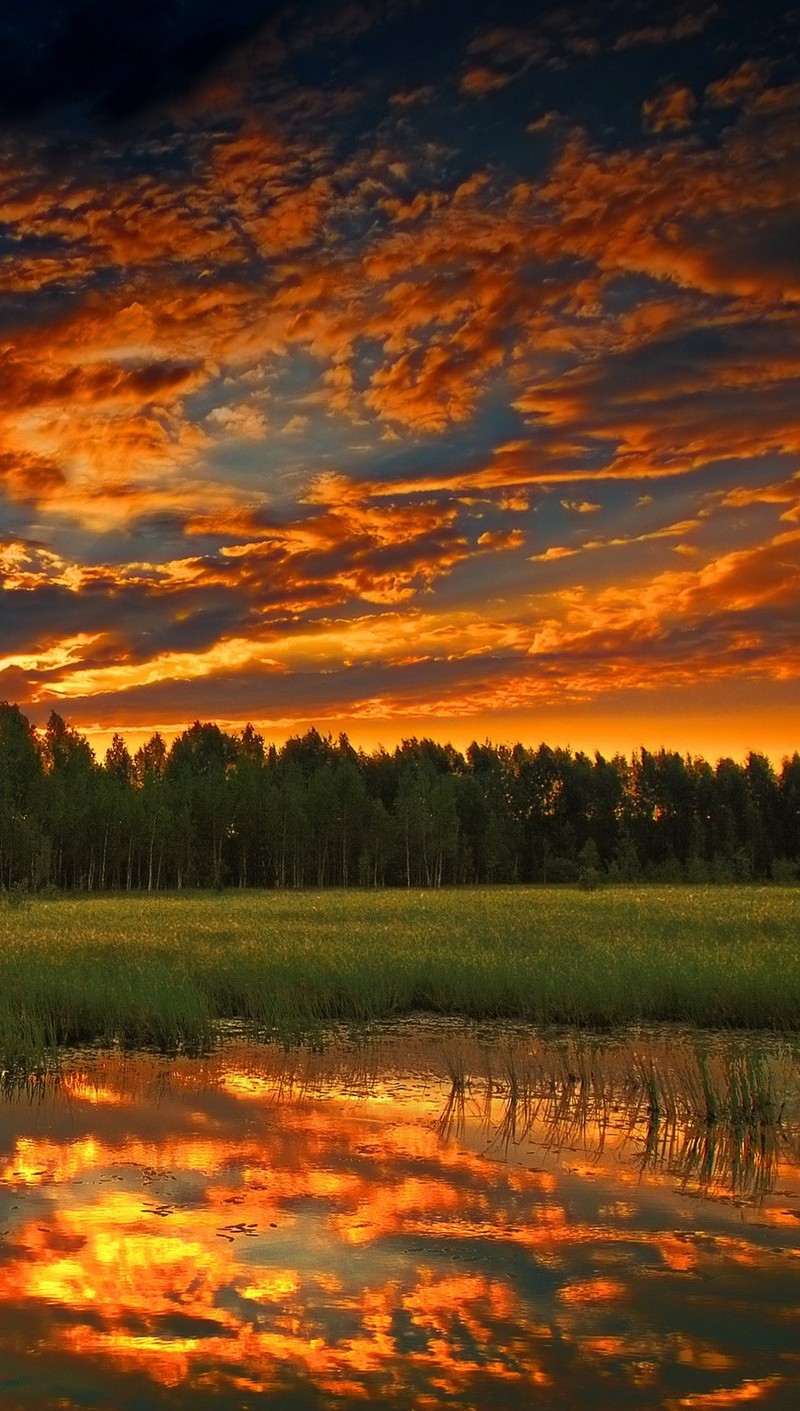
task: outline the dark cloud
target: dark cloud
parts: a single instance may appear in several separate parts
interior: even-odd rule
[[[126,690],[124,711],[128,717],[144,723],[225,715],[240,719],[267,719],[287,713],[314,716],[359,713],[378,696],[409,712],[438,694],[453,695],[455,701],[463,690],[490,691],[492,681],[519,670],[520,660],[509,656],[490,658],[484,657],[458,662],[455,669],[444,659],[401,665],[365,664],[332,671],[285,671],[271,667],[215,672],[212,676],[181,680],[162,680]],[[88,714],[101,725],[118,723],[121,715],[119,694],[98,692],[86,697],[71,696],[60,709],[73,718]]]
[[[214,0],[31,0],[23,5],[6,6],[0,22],[0,120],[28,120],[64,107],[79,108],[94,118],[115,122],[135,117],[142,110],[190,91],[212,68],[281,10],[277,0],[236,0],[235,4],[221,5]]]
[[[141,585],[98,584],[77,594],[59,585],[47,585],[27,590],[7,589],[0,593],[0,637],[3,655],[22,655],[36,650],[30,643],[50,643],[81,634],[102,637],[112,632],[115,640],[115,660],[146,661],[162,652],[205,650],[221,637],[250,628],[248,607],[239,596],[223,587],[188,589],[171,593],[169,600]]]

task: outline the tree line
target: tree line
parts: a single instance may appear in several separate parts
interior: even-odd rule
[[[409,739],[393,750],[357,751],[343,734],[335,740],[312,729],[276,748],[249,726],[230,735],[213,723],[194,722],[168,746],[158,733],[132,754],[118,733],[100,762],[83,735],[53,712],[45,728],[37,732],[15,704],[0,705],[0,890],[160,890],[195,887],[438,886],[460,883],[647,881],[797,881],[800,876],[800,756],[796,752],[777,772],[765,756],[751,752],[743,763],[721,758],[716,764],[663,749],[607,758],[559,748],[471,744],[465,753],[429,739]]]

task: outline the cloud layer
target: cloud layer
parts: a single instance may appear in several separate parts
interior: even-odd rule
[[[732,711],[756,682],[766,695],[798,677],[799,547],[800,76],[791,57],[797,14],[767,5],[757,26],[745,10],[633,7],[616,5],[592,22],[584,8],[435,7],[423,1],[375,10],[234,4],[225,19],[204,5],[122,13],[83,3],[48,9],[47,42],[37,47],[33,13],[10,24],[5,64],[17,53],[19,79],[4,86],[0,224],[0,692],[40,718],[62,703],[79,725],[149,726],[204,715],[264,721],[383,721],[387,739],[411,720],[464,717],[485,733],[494,716],[638,691],[643,720],[660,685],[728,684]],[[120,24],[131,44],[100,82],[84,57],[90,37],[110,51]]]

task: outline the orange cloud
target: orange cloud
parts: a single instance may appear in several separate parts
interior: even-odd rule
[[[576,548],[572,548],[565,546],[551,546],[546,550],[539,554],[531,556],[531,561],[538,562],[549,562],[574,556],[580,551]]]
[[[640,543],[658,539],[680,537],[691,532],[699,527],[702,522],[698,519],[690,519],[677,522],[649,532],[628,536],[610,537],[599,537],[586,541],[581,545],[582,549],[587,550]]]
[[[429,103],[435,98],[436,90],[432,85],[424,85],[411,89],[398,91],[390,96],[390,103],[400,108]]]
[[[792,104],[780,108],[780,117],[767,119],[761,107],[765,93],[750,115],[746,114],[726,137],[719,159],[703,148],[687,151],[670,146],[604,155],[589,150],[584,134],[576,134],[566,145],[540,195],[561,215],[555,230],[562,247],[597,261],[599,268],[636,271],[703,291],[764,299],[769,305],[800,292],[787,267],[772,268],[763,257],[763,216],[771,211],[776,222],[789,207],[799,156],[796,128],[783,121]],[[716,238],[710,240],[703,230],[716,221]]]
[[[480,33],[470,42],[467,52],[471,54],[489,54],[497,63],[510,63],[528,60],[533,57],[544,58],[549,49],[549,42],[543,31],[537,34],[535,30],[511,25],[497,25]]]
[[[715,3],[702,10],[689,11],[671,23],[646,26],[623,33],[615,42],[614,48],[619,51],[643,45],[670,43],[702,33],[719,12],[719,6]]]
[[[711,254],[663,241],[668,211],[676,217],[672,153],[660,165],[647,156],[624,156],[606,168],[583,150],[578,180],[567,149],[555,166],[552,180],[535,195],[517,187],[509,204],[493,206],[484,174],[460,184],[450,200],[442,192],[406,202],[409,216],[421,215],[424,228],[409,241],[378,235],[364,258],[367,286],[350,263],[281,267],[267,315],[245,286],[177,289],[146,310],[132,302],[125,311],[111,307],[92,314],[96,340],[112,345],[115,335],[146,342],[177,368],[186,355],[253,360],[269,350],[282,355],[295,343],[334,360],[326,380],[331,408],[356,419],[365,411],[433,435],[473,415],[490,377],[517,360],[524,366],[526,342],[510,343],[508,327],[525,322],[532,345],[570,348],[608,331],[602,319],[566,325],[558,306],[564,288],[519,283],[524,262],[534,253],[545,262],[556,256],[555,238],[604,266],[647,270],[660,278],[668,269],[687,284],[717,285],[720,277],[719,259],[713,276]],[[214,144],[208,179],[193,199],[210,202],[224,192],[255,240],[269,239],[256,223],[277,232],[281,253],[316,236],[333,199],[326,176],[303,168],[298,152],[257,126]],[[68,367],[52,380],[65,394],[83,382],[87,396],[136,395],[136,381],[119,372]],[[357,339],[364,333],[381,340],[388,356],[371,375],[366,389],[359,390],[353,367]],[[713,172],[704,154],[688,161],[689,209],[697,210],[705,195],[691,189],[698,178],[709,188]],[[654,312],[626,315],[626,336],[633,341],[655,333]],[[602,284],[589,282],[575,307],[598,312]],[[591,218],[580,224],[589,171],[594,190]],[[738,140],[737,163],[751,161],[749,139]],[[616,235],[603,228],[602,206],[615,213]],[[161,188],[146,197],[169,204],[176,194]],[[447,345],[431,341],[430,328],[447,329]],[[619,221],[629,188],[632,219]],[[32,378],[28,398],[43,394],[41,383]],[[461,263],[461,277],[453,279],[453,262]],[[741,204],[742,182],[736,183],[736,201]],[[213,243],[205,253],[216,259]]]
[[[519,548],[524,545],[525,537],[523,531],[516,529],[508,530],[486,531],[480,535],[477,542],[479,546],[496,550],[506,550]]]
[[[247,403],[243,403],[232,406],[224,405],[213,409],[207,414],[206,421],[215,430],[233,439],[262,440],[267,432],[267,419],[262,409]]]
[[[651,99],[645,100],[642,107],[643,125],[646,131],[654,133],[671,133],[684,131],[691,126],[697,104],[693,93],[685,86],[674,86],[665,90]]]
[[[800,471],[786,481],[775,482],[762,486],[740,486],[725,492],[720,501],[723,506],[734,507],[747,507],[757,504],[767,504],[786,505],[787,507],[781,516],[782,520],[793,521],[800,520]]]
[[[781,462],[764,489],[749,485],[748,460],[800,454],[795,303],[800,299],[795,244],[800,88],[770,83],[770,63],[748,58],[706,86],[704,123],[733,106],[712,144],[693,125],[696,101],[683,80],[653,81],[644,120],[657,141],[596,141],[565,114],[532,142],[536,179],[434,139],[443,84],[388,95],[380,123],[357,135],[350,119],[363,95],[273,81],[289,50],[274,34],[257,45],[258,78],[252,54],[240,55],[213,89],[213,122],[192,98],[167,113],[163,133],[141,132],[135,164],[101,143],[87,163],[66,152],[57,169],[38,140],[11,133],[3,158],[3,223],[12,253],[0,256],[0,282],[21,312],[6,338],[0,393],[0,480],[10,519],[2,553],[9,612],[24,596],[31,632],[4,669],[43,701],[51,688],[86,696],[199,681],[292,676],[307,659],[318,690],[360,661],[375,669],[353,709],[475,709],[478,698],[525,702],[537,689],[520,660],[535,638],[554,642],[540,689],[596,692],[603,673],[587,660],[593,642],[621,681],[645,680],[635,646],[696,673],[691,632],[731,653],[719,670],[744,671],[747,660],[790,674],[795,659],[779,623],[771,656],[755,586],[795,560],[792,539],[753,548],[767,505],[775,505],[787,529],[799,523],[795,480]],[[590,62],[600,40],[577,15],[560,12],[528,26],[492,26],[465,40],[461,93],[478,99],[521,79],[534,63],[561,72],[578,55]],[[705,505],[738,510],[735,562],[711,551],[688,501],[648,532],[607,522],[628,481],[688,478],[713,466],[719,490]],[[530,525],[509,527],[501,515],[528,513],[533,487],[561,487],[561,507],[578,516],[604,509],[603,536],[559,544],[557,497],[538,496],[534,561],[514,598],[492,554],[530,541]],[[615,48],[675,43],[711,25],[714,8],[676,14],[618,37]],[[600,619],[579,603],[535,591],[573,569],[598,596]],[[482,687],[468,671],[495,636],[510,657]],[[447,602],[483,604],[473,637],[437,595],[449,579]],[[616,620],[611,603],[611,557],[626,560]],[[693,573],[672,577],[676,547]],[[89,561],[65,546],[78,530]],[[46,595],[58,621],[41,627]],[[313,615],[326,615],[327,652]],[[643,592],[651,615],[634,618]],[[594,552],[627,545],[626,556]]]
[[[64,472],[55,460],[28,451],[0,451],[0,483],[5,494],[12,500],[36,502],[43,498],[51,499],[62,491],[65,483]]]
[[[462,75],[460,82],[460,92],[465,96],[475,98],[481,98],[504,87],[511,81],[512,75],[483,66],[477,66],[469,69]]]
[[[744,102],[765,87],[769,67],[762,61],[748,58],[726,75],[708,85],[705,91],[706,100],[712,107],[725,108]]]
[[[92,406],[108,402],[132,403],[138,406],[152,402],[167,402],[200,382],[204,375],[203,369],[196,366],[165,363],[147,363],[137,366],[91,363],[82,366],[54,367],[49,375],[43,375],[39,368],[16,366],[9,360],[6,364],[0,407],[4,404],[22,412],[34,407],[58,404],[86,403]]]
[[[582,590],[567,590],[560,596],[565,615],[562,621],[553,619],[536,630],[530,650],[535,655],[557,656],[566,653],[574,662],[617,661],[621,678],[645,684],[645,662],[655,651],[670,658],[670,674],[692,673],[692,660],[703,660],[709,651],[709,640],[715,641],[714,662],[707,661],[703,671],[708,675],[732,676],[768,667],[771,675],[800,673],[800,655],[785,632],[782,639],[771,630],[770,613],[795,613],[800,606],[800,532],[792,532],[753,548],[720,556],[694,571],[659,573],[650,583],[633,588],[608,588],[590,597]],[[638,659],[643,670],[633,668]]]

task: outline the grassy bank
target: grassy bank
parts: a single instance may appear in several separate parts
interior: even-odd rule
[[[590,1026],[664,1020],[703,1026],[800,1029],[800,890],[776,888],[610,888],[592,892],[517,887],[439,892],[238,893],[43,900],[0,914],[0,1051],[4,1063],[31,1064],[58,1045],[94,1041],[167,1046],[205,1042],[219,1018],[251,1019],[288,1037],[337,1021],[358,1023],[417,1010]]]

